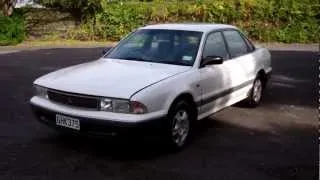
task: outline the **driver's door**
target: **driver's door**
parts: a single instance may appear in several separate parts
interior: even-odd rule
[[[202,99],[200,103],[199,114],[199,118],[205,117],[219,110],[224,107],[227,100],[228,92],[227,92],[231,87],[231,82],[230,71],[229,73],[230,68],[227,68],[225,63],[214,65],[208,65],[204,67],[200,67],[199,72],[200,70],[200,79],[201,97]],[[208,35],[203,49],[202,58],[209,56],[219,56],[223,57],[224,61],[229,59],[229,53],[225,41],[221,32],[213,32]]]

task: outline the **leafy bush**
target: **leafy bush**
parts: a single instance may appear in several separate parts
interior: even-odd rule
[[[85,23],[75,30],[69,31],[69,37],[75,39],[118,40],[126,34],[136,28],[148,24],[171,22],[201,22],[234,24],[244,30],[252,39],[260,41],[277,41],[289,43],[294,42],[318,42],[320,32],[319,28],[320,20],[319,10],[320,6],[317,0],[223,0],[219,1],[205,0],[182,1],[177,0],[167,1],[155,0],[151,2],[125,1],[121,1],[101,0],[102,11],[97,13]]]
[[[9,17],[7,16],[0,16],[0,46],[9,45],[14,45],[19,43],[23,41],[25,36],[24,18],[20,15],[22,14],[12,14],[14,15]]]

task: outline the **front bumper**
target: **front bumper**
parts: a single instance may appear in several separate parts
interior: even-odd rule
[[[121,135],[135,135],[158,134],[164,132],[165,124],[166,121],[164,117],[152,119],[140,122],[123,122],[108,120],[109,121],[98,119],[88,118],[71,115],[53,111],[33,104],[31,106],[33,112],[39,121],[49,126],[62,131],[72,132],[73,133],[92,136],[110,136]],[[80,130],[76,130],[69,128],[56,125],[56,114],[64,115],[70,117],[74,118],[79,119],[80,123]]]

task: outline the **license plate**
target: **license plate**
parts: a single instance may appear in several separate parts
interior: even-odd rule
[[[66,127],[77,130],[80,130],[80,123],[79,119],[74,118],[61,115],[57,114],[56,117],[56,125]]]

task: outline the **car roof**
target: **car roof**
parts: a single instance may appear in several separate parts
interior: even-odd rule
[[[227,29],[238,29],[234,26],[225,24],[216,24],[198,23],[183,23],[179,24],[160,24],[148,25],[141,28],[139,29],[164,29],[175,30],[194,31],[205,32],[203,33],[214,31],[212,30]]]

